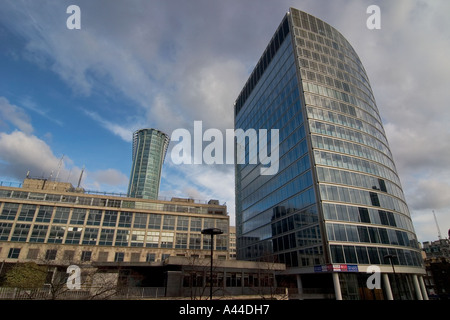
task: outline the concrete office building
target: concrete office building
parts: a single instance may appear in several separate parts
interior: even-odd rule
[[[235,129],[279,129],[279,171],[274,175],[260,175],[261,164],[236,164],[236,203],[237,259],[262,260],[272,259],[287,265],[286,277],[296,284],[300,299],[311,293],[315,297],[332,295],[337,299],[427,299],[422,277],[425,272],[415,232],[369,80],[360,59],[350,44],[335,28],[307,13],[291,8],[283,19],[235,102],[234,108]],[[382,288],[374,292],[366,288],[367,268],[376,264],[381,270]],[[248,141],[243,142],[248,153]]]
[[[24,183],[29,188],[0,186],[0,261],[7,263],[30,261],[59,263],[65,265],[87,262],[153,262],[162,261],[170,256],[180,256],[204,258],[210,256],[211,243],[209,236],[200,234],[203,228],[219,228],[225,232],[215,237],[214,252],[214,259],[228,259],[228,234],[229,218],[226,207],[218,204],[218,200],[212,200],[207,203],[200,203],[191,199],[174,198],[170,201],[162,201],[106,195],[98,195],[76,192],[67,184],[63,184],[64,192],[59,187],[57,192],[51,188],[59,182],[46,182],[46,187],[30,188],[30,186],[42,186],[42,183],[30,183],[30,179],[26,179]]]
[[[156,129],[141,129],[133,133],[132,160],[132,166],[128,190],[128,196],[133,198],[154,199],[158,199],[159,188],[161,179],[161,173],[163,164],[169,143],[170,139],[168,135]]]

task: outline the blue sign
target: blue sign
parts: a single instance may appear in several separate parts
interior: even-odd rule
[[[358,266],[356,265],[347,265],[347,272],[358,272]]]

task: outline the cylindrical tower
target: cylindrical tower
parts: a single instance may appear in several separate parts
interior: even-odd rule
[[[133,137],[132,160],[133,160],[128,191],[128,197],[150,199],[157,199],[158,197],[162,167],[170,140],[168,135],[156,129],[141,129],[134,132]]]

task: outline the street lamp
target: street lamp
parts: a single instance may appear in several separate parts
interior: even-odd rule
[[[212,296],[213,278],[213,253],[214,235],[224,234],[222,233],[224,232],[220,229],[216,228],[210,228],[206,229],[203,229],[201,232],[202,234],[211,236],[211,255],[210,274],[210,300],[212,300]]]
[[[393,262],[393,259],[398,257],[396,255],[389,254],[387,255],[384,256],[385,261],[387,259],[389,259],[393,270],[393,276],[395,280],[397,289],[398,291],[400,300],[402,300],[401,297],[401,293],[400,291],[398,282],[399,282],[396,276],[395,270]]]

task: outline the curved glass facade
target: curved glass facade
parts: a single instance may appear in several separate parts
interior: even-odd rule
[[[272,176],[258,176],[259,165],[236,165],[236,203],[238,259],[258,260],[270,255],[292,267],[309,267],[320,264],[390,264],[384,257],[389,254],[395,255],[394,265],[422,268],[422,260],[413,226],[393,159],[366,72],[354,49],[336,29],[309,14],[291,8],[273,37],[235,103],[235,128],[280,129],[279,172]]]
[[[168,135],[156,129],[141,129],[133,133],[132,167],[128,191],[128,196],[133,198],[156,199],[158,198],[162,167],[170,140]]]

